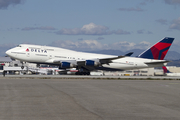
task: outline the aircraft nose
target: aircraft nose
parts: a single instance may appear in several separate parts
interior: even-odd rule
[[[5,53],[8,55],[10,55],[11,51],[9,50],[8,49]]]

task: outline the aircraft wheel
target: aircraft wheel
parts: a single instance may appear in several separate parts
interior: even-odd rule
[[[78,75],[82,75],[82,71],[81,73],[80,71]]]
[[[21,66],[21,69],[24,69],[24,66]]]
[[[75,75],[79,75],[79,72],[76,72]]]

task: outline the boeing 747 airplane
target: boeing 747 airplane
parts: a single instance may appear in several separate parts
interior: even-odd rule
[[[84,74],[89,75],[90,71],[97,70],[121,71],[123,70],[134,69],[148,68],[157,67],[161,67],[167,64],[170,61],[164,60],[164,58],[170,47],[174,39],[174,38],[165,37],[164,39],[154,45],[150,48],[143,52],[138,56],[137,57],[123,56],[119,56],[100,54],[81,52],[60,48],[47,46],[43,46],[26,44],[21,44],[16,47],[6,51],[6,54],[10,57],[19,60],[23,62],[28,62],[40,64],[45,64],[58,65],[60,69],[76,68],[79,71],[75,74]]]

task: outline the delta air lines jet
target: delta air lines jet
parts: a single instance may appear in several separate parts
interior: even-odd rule
[[[164,66],[162,67],[165,75],[168,76],[180,76],[180,73],[174,73],[169,71],[166,66]]]
[[[96,70],[123,71],[121,70],[135,69],[148,68],[157,67],[161,67],[167,64],[170,61],[164,60],[164,58],[170,47],[174,39],[174,38],[165,37],[165,38],[148,49],[136,57],[124,56],[119,56],[100,54],[81,52],[60,48],[47,46],[43,46],[26,44],[21,44],[16,47],[11,49],[7,51],[6,52],[7,55],[13,58],[21,61],[34,63],[41,64],[45,64],[58,65],[60,69],[64,69],[75,68],[79,71],[77,74],[85,74],[89,75],[91,71]]]

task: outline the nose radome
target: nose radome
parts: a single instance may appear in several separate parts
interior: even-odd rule
[[[8,56],[10,54],[10,50],[8,50],[5,52]]]

